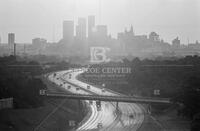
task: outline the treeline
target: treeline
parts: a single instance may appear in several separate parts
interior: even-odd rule
[[[65,70],[69,69],[70,65],[71,64],[65,61],[60,61],[62,62],[50,62],[43,64],[44,68],[44,72],[47,73],[56,71]]]
[[[160,90],[160,95],[156,96],[159,97],[168,97],[172,99],[175,103],[179,103],[181,106],[179,110],[178,111],[178,115],[187,117],[193,119],[194,119],[199,115],[200,111],[200,57],[198,56],[185,56],[187,57],[181,59],[175,60],[160,60],[162,61],[156,60],[141,60],[137,59],[137,58],[131,61],[125,60],[124,59],[124,64],[131,66],[132,66],[133,72],[133,73],[128,76],[128,81],[132,87],[132,89],[135,89],[136,91],[140,90],[142,91],[142,95],[147,96],[155,96],[153,93],[154,90]]]
[[[43,72],[43,70],[39,63],[32,61],[27,62],[25,61],[17,61],[15,57],[13,56],[10,56],[6,57],[0,57],[0,98],[4,98],[13,97],[14,99],[14,107],[17,108],[29,108],[41,106],[43,104],[43,100],[41,96],[39,94],[39,90],[42,89],[46,89],[46,87],[43,83],[38,76],[40,76]]]
[[[43,74],[56,71],[69,69],[69,67],[74,67],[72,68],[80,67],[80,65],[73,65],[68,62],[61,60],[55,59],[55,61],[49,57],[47,56],[39,56],[34,61],[30,59],[26,58],[16,57],[12,56],[8,56],[6,57],[0,57],[0,98],[4,98],[13,97],[14,99],[14,104],[15,108],[22,108],[37,107],[42,105],[43,103],[43,99],[39,94],[39,90],[44,89],[46,89],[46,85],[44,84],[40,78]]]

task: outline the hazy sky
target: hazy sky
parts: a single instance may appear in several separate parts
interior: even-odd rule
[[[62,37],[62,20],[75,20],[77,23],[77,17],[86,17],[89,15],[96,15],[96,21],[99,23],[108,25],[108,32],[112,34],[112,36],[116,37],[117,33],[123,31],[125,27],[129,28],[132,23],[134,28],[135,34],[148,34],[152,31],[157,32],[165,41],[169,42],[178,35],[182,43],[187,43],[187,39],[189,38],[190,42],[194,42],[196,40],[200,40],[200,0],[101,0],[101,6],[99,6],[100,0],[0,0],[0,36],[3,42],[7,42],[7,34],[10,32],[14,32],[16,35],[16,42],[31,42],[32,38],[37,37],[41,37],[45,38],[49,41],[59,41]],[[100,18],[101,13],[101,20]]]

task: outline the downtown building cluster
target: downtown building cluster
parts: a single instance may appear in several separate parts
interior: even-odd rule
[[[95,16],[88,16],[88,18],[78,18],[78,22],[76,23],[72,20],[67,20],[63,21],[62,34],[62,38],[60,41],[51,43],[46,40],[47,39],[41,38],[36,38],[32,39],[32,44],[23,44],[15,43],[15,33],[8,33],[8,44],[1,44],[0,49],[1,55],[8,55],[12,54],[23,55],[39,55],[37,54],[48,55],[73,56],[88,58],[90,54],[90,47],[101,47],[110,48],[109,57],[116,59],[129,56],[132,57],[150,57],[163,56],[170,57],[177,56],[194,55],[198,55],[200,52],[200,45],[198,41],[194,43],[188,43],[188,45],[181,44],[181,42],[178,37],[172,40],[171,44],[166,42],[158,36],[160,35],[155,32],[152,32],[148,35],[136,35],[132,25],[130,29],[126,29],[122,32],[118,32],[117,38],[113,38],[112,36],[108,34],[108,30],[106,25],[96,25]]]

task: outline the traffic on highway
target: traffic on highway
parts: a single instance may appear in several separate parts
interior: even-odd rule
[[[112,102],[90,101],[87,100],[86,103],[89,104],[91,111],[89,118],[78,126],[77,131],[93,130],[110,131],[124,131],[137,130],[141,125],[144,120],[144,111],[141,105],[133,103],[124,103],[122,102],[118,104],[116,102]],[[78,80],[77,76],[85,71],[84,69],[72,69],[74,70],[61,71],[52,73],[48,75],[48,79],[55,84],[64,89],[68,92],[70,92],[74,94],[97,95],[118,96],[122,94],[103,88],[96,87],[83,82]]]

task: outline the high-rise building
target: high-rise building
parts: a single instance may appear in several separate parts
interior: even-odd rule
[[[106,38],[107,36],[107,26],[105,25],[97,25],[96,29],[97,27],[96,35],[97,33],[97,37],[102,38]]]
[[[47,40],[43,38],[35,38],[33,39],[32,40],[32,44],[33,50],[38,51],[39,54],[41,54],[44,49],[45,51],[45,49],[47,45]]]
[[[178,37],[177,37],[173,40],[172,41],[172,47],[176,48],[180,47],[180,41]]]
[[[95,25],[95,16],[88,16],[88,38],[89,38],[93,37],[94,33]]]
[[[8,44],[10,45],[15,43],[15,34],[13,33],[9,33],[8,36]]]
[[[151,32],[149,35],[149,39],[153,41],[160,41],[159,36],[156,32]]]
[[[72,21],[64,21],[63,24],[63,40],[68,43],[69,43],[73,42],[74,36],[74,22]]]
[[[33,39],[32,40],[32,44],[38,46],[47,44],[47,40],[43,38],[35,38]]]
[[[78,18],[78,25],[76,27],[76,37],[81,40],[84,40],[86,37],[86,19],[84,18]]]

